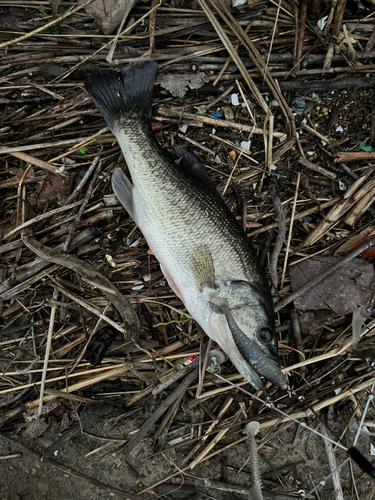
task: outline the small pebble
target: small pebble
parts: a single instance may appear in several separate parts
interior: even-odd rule
[[[224,106],[223,109],[224,115],[226,120],[233,121],[234,119],[234,114],[232,108],[228,106]]]

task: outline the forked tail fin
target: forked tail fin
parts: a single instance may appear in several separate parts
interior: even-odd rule
[[[154,84],[158,68],[158,64],[153,61],[131,63],[120,72],[110,71],[92,74],[84,81],[87,92],[97,108],[102,115],[110,129],[113,130],[117,122],[126,114],[130,112],[134,115],[138,115],[144,119],[150,119],[152,111],[152,100]]]

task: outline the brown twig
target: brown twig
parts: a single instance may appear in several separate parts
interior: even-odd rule
[[[277,289],[278,279],[277,266],[280,253],[285,240],[286,232],[286,222],[284,210],[277,189],[277,182],[275,177],[271,177],[269,185],[269,190],[275,210],[278,221],[278,233],[275,244],[272,254],[270,262],[270,268],[271,280],[273,285],[275,289]]]
[[[119,312],[125,324],[125,331],[129,338],[134,336],[140,325],[139,320],[135,312],[126,299],[110,281],[92,266],[86,262],[81,260],[76,257],[66,253],[53,251],[39,243],[33,236],[29,235],[23,237],[24,244],[40,257],[47,261],[70,268],[83,277],[101,291]],[[104,315],[97,314],[101,317]]]
[[[152,414],[143,425],[137,434],[135,438],[128,443],[124,450],[124,454],[128,455],[141,440],[146,437],[146,436],[154,424],[160,417],[181,395],[185,393],[185,392],[198,375],[198,368],[195,368],[185,379],[174,392],[171,393],[163,402]]]
[[[52,306],[48,332],[47,339],[43,369],[40,391],[38,411],[38,415],[40,416],[42,412],[43,404],[43,400],[47,371],[49,358],[51,349],[52,339],[56,310],[56,306]],[[57,300],[58,295],[58,291],[54,288],[53,296],[53,300]]]
[[[92,168],[93,172],[92,178],[83,201],[82,201],[78,212],[74,220],[64,243],[63,242],[62,251],[66,252],[69,246],[79,222],[80,222],[81,218],[90,199],[95,186],[96,181],[99,175],[101,168],[100,156],[96,156],[89,170]]]
[[[6,47],[22,42],[55,25],[62,22],[66,18],[77,12],[91,3],[94,0],[88,0],[81,4],[80,4],[73,8],[69,9],[62,15],[52,20],[48,23],[20,37],[10,40],[7,42],[3,42],[0,46],[0,50]]]
[[[327,70],[330,68],[335,46],[338,40],[338,37],[340,33],[346,4],[346,0],[338,0],[337,2],[335,14],[335,19],[332,31],[331,40],[328,47],[327,51],[326,58],[323,65],[323,70]]]

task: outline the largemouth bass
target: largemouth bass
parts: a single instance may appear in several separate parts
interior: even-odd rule
[[[217,192],[204,167],[193,154],[181,147],[174,150],[174,155],[181,161],[175,161],[162,149],[151,130],[152,96],[158,65],[152,61],[130,64],[120,73],[111,71],[91,75],[85,82],[87,91],[119,143],[131,175],[132,183],[120,169],[116,169],[112,177],[112,187],[118,199],[141,230],[150,248],[160,263],[161,269],[171,287],[200,326],[226,353],[243,377],[258,390],[264,389],[260,375],[284,389],[288,386],[279,366],[273,304],[269,287],[251,244],[235,218]]]

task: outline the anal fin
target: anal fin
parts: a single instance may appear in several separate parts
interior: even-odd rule
[[[123,206],[129,214],[132,219],[135,220],[135,215],[133,199],[133,190],[134,188],[131,182],[120,168],[117,168],[112,176],[112,187],[115,194],[118,199]]]

